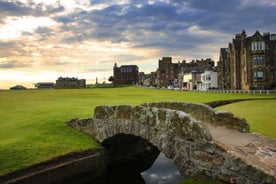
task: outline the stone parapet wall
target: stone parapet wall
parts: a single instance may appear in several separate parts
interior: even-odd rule
[[[250,128],[250,126],[248,122],[243,118],[238,117],[233,115],[232,113],[223,111],[216,111],[208,105],[191,103],[179,102],[161,102],[157,103],[148,103],[142,104],[142,106],[149,107],[165,108],[183,111],[189,114],[197,119],[207,123],[211,123],[216,125],[225,126],[229,128],[237,129],[238,130],[242,132],[249,132]]]
[[[176,110],[156,108],[154,107],[130,106],[126,105],[122,105],[118,106],[99,106],[95,108],[94,115],[95,119],[105,119],[105,121],[112,120],[115,124],[118,120],[120,125],[122,121],[129,121],[133,123],[124,123],[130,126],[135,126],[134,123],[142,124],[148,126],[152,127],[159,131],[165,131],[169,130],[173,132],[172,133],[182,137],[185,139],[195,139],[198,141],[203,140],[201,141],[211,140],[212,137],[207,128],[204,124],[185,112]],[[115,131],[118,127],[114,127]],[[133,127],[129,127],[130,130]]]

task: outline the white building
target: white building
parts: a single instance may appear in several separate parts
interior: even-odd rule
[[[201,80],[201,75],[200,71],[194,70],[192,71],[190,72],[192,73],[185,73],[181,75],[181,78],[180,83],[181,81],[180,87],[183,89],[190,90],[197,89],[197,82]]]
[[[201,82],[197,83],[197,90],[202,91],[206,91],[211,88],[217,88],[218,86],[218,81],[217,72],[209,71],[205,71],[205,72],[201,74]]]

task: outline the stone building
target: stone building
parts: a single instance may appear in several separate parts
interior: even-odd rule
[[[84,79],[73,78],[65,77],[67,78],[59,77],[57,81],[56,79],[56,88],[86,88],[86,80]]]
[[[143,73],[145,72],[140,72],[139,75],[139,85],[144,86],[150,87],[151,86],[156,87],[157,85],[156,78],[156,74],[157,76],[156,72],[152,72],[148,74]]]
[[[138,84],[139,80],[138,76],[139,72],[139,69],[137,65],[123,65],[120,67],[117,66],[117,63],[115,63],[113,69],[113,73],[114,79],[113,83],[115,86],[122,85],[134,85]]]
[[[191,73],[191,71],[196,70],[204,71],[208,69],[213,68],[215,63],[213,60],[209,59],[194,60],[188,63],[184,60],[182,62],[178,61],[177,63],[172,63],[172,58],[170,57],[163,57],[159,62],[159,66],[157,70],[157,86],[160,87],[166,87],[169,85],[180,87],[182,86],[182,82],[181,81],[185,73]]]
[[[172,63],[172,57],[164,57],[160,60],[159,61],[159,66],[157,70],[157,86],[160,87],[166,87],[173,84],[175,80],[178,80],[178,75],[180,72],[184,62],[180,63],[181,62],[176,63]]]
[[[219,87],[225,89],[241,90],[258,89],[276,89],[276,34],[272,34],[268,33],[260,34],[257,30],[253,36],[247,36],[245,31],[242,31],[242,33],[238,34],[233,39],[231,44],[230,42],[228,48],[222,48],[220,51],[220,60],[218,64]]]
[[[224,89],[231,89],[231,84],[230,75],[231,77],[230,68],[230,62],[228,54],[229,54],[229,49],[227,48],[221,48],[220,51],[220,56],[218,64],[217,62],[218,76],[218,84],[219,88]]]

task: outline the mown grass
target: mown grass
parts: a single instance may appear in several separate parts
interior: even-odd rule
[[[97,143],[89,137],[68,127],[65,122],[73,118],[79,117],[80,118],[92,117],[94,108],[99,105],[112,105],[127,104],[136,105],[147,102],[172,101],[201,102],[201,103],[219,100],[247,98],[276,97],[271,95],[235,94],[222,94],[193,92],[173,91],[148,89],[133,87],[125,87],[123,88],[91,89],[57,90],[34,90],[12,91],[0,91],[0,171],[0,175],[32,165],[69,152],[83,150],[96,147]]]
[[[238,116],[243,117],[249,122],[251,127],[250,130],[252,132],[257,132],[262,134],[268,136],[276,138],[276,100],[255,100],[253,101],[247,101],[235,103],[223,106],[216,108],[218,110],[224,110],[229,111]]]

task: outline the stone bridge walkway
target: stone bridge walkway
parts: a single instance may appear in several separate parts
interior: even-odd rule
[[[267,173],[273,176],[276,176],[276,140],[254,133],[242,133],[236,130],[230,129],[223,126],[215,126],[209,123],[205,123],[209,130],[213,138],[212,142],[213,141],[221,147],[235,156],[244,160],[249,164],[257,168],[261,168]]]

